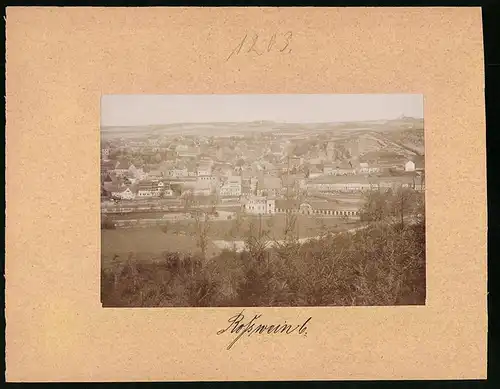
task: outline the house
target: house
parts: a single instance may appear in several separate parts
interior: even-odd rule
[[[241,196],[241,191],[242,187],[241,182],[241,177],[239,176],[231,176],[229,177],[228,177],[227,181],[222,184],[219,189],[219,192],[220,196]]]
[[[289,170],[288,165],[287,163],[279,163],[274,165],[274,169],[275,171],[284,173],[288,171]]]
[[[165,160],[170,161],[175,161],[177,157],[177,152],[174,150],[167,149],[164,153],[165,157]]]
[[[172,177],[188,177],[188,170],[186,166],[184,165],[176,165],[172,170]]]
[[[380,172],[380,167],[370,164],[367,162],[360,162],[359,165],[358,172],[368,174]]]
[[[424,188],[423,181],[414,174],[405,174],[407,175],[395,176],[390,176],[376,177],[372,179],[372,184],[375,189],[390,189],[395,190],[399,188],[410,188],[421,192]]]
[[[415,171],[415,163],[411,160],[410,160],[406,162],[405,167],[405,171],[411,171],[409,172]]]
[[[328,201],[312,201],[305,204],[309,205],[308,210],[314,215],[330,216],[335,217],[340,217],[359,218],[360,213],[359,204],[347,203],[343,203]]]
[[[167,162],[162,162],[160,166],[159,167],[160,171],[162,172],[164,177],[173,177],[174,173],[175,163],[171,161],[165,161]]]
[[[242,194],[248,194],[246,195],[254,194],[252,191],[251,178],[248,178],[242,177]]]
[[[200,154],[200,150],[199,147],[187,147],[187,148],[180,150],[176,149],[176,150],[178,157],[183,158],[195,158]]]
[[[131,189],[131,187],[127,186],[123,186],[125,187],[119,187],[109,188],[111,189],[107,192],[110,192],[112,197],[123,199],[130,200],[134,199],[136,196],[135,190]]]
[[[162,197],[173,197],[174,195],[174,193],[170,186],[170,182],[160,181],[157,184],[157,186],[160,192],[159,196]]]
[[[253,214],[261,215],[266,214],[274,214],[276,211],[275,204],[276,200],[272,198],[268,198],[264,196],[250,196],[246,201],[244,205],[244,210],[246,213]]]
[[[326,164],[323,169],[323,174],[328,175],[353,175],[357,172],[353,165],[351,161],[343,161],[333,164]]]
[[[211,176],[212,172],[212,166],[209,164],[200,164],[197,168],[197,175],[200,176]]]
[[[148,178],[153,179],[158,179],[163,177],[163,173],[159,170],[151,170],[147,175]]]
[[[267,176],[258,181],[257,188],[257,195],[260,196],[268,195],[269,196],[274,196],[280,193],[282,186],[282,180],[278,177],[269,177]]]
[[[308,200],[304,201],[292,200],[276,200],[276,212],[281,213],[296,213],[305,215],[320,216],[343,217],[359,218],[359,208],[357,204],[346,204],[325,200]]]
[[[305,185],[306,189],[311,192],[351,192],[371,190],[373,186],[373,182],[370,181],[368,177],[364,176],[327,176],[325,177],[320,177],[306,180]]]
[[[108,160],[108,158],[110,153],[110,149],[109,147],[105,147],[101,149],[101,156],[103,160]]]
[[[159,185],[158,187],[158,181],[141,181],[138,185],[137,192],[137,196],[138,198],[159,197],[161,193],[162,189]]]
[[[135,169],[135,166],[128,161],[124,160],[119,160],[114,170],[114,172],[118,175],[123,175],[127,172],[132,171]]]
[[[176,153],[183,152],[187,151],[189,147],[188,146],[188,145],[183,144],[179,144],[175,146],[173,147],[175,147],[175,151]]]

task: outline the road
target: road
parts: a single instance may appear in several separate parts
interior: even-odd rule
[[[212,240],[212,242],[217,248],[221,249],[236,250],[236,252],[240,252],[246,249],[246,245],[245,241],[239,240],[235,241],[221,240]],[[281,245],[287,242],[284,240],[270,240],[265,242],[268,248]],[[331,234],[336,235],[346,233],[352,233],[366,228],[370,225],[366,225],[358,227],[343,231]],[[322,236],[318,235],[318,236],[303,238],[298,239],[298,243],[302,243],[301,244],[320,239]]]

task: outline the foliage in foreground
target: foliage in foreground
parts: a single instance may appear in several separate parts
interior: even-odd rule
[[[366,228],[353,233],[345,233],[334,236],[326,235],[318,240],[302,244],[293,239],[274,248],[267,248],[263,240],[255,239],[247,241],[247,250],[240,253],[226,250],[216,257],[206,260],[201,256],[185,256],[175,253],[165,253],[159,258],[153,258],[149,261],[135,261],[132,254],[127,262],[118,262],[102,272],[102,306],[117,307],[222,306],[334,306],[357,305],[412,305],[425,303],[425,222],[421,220],[415,223],[383,222],[373,222]]]

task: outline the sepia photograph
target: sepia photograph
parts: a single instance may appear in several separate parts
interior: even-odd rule
[[[424,100],[421,94],[402,94],[256,95],[106,95],[101,98],[100,151],[101,235],[101,302],[103,307],[260,307],[425,305],[426,289]]]

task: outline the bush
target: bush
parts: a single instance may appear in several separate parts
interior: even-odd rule
[[[108,218],[104,218],[101,222],[101,229],[116,229],[116,227],[114,223],[110,220]]]

